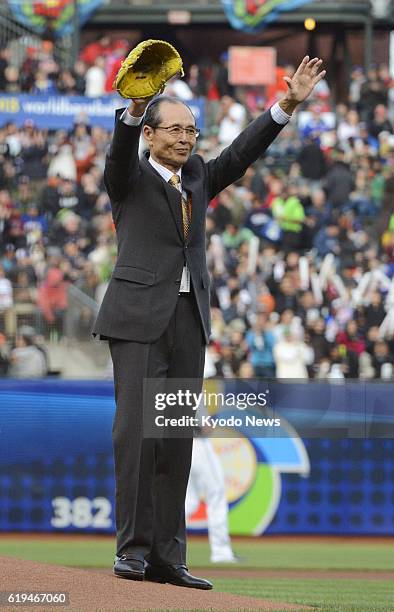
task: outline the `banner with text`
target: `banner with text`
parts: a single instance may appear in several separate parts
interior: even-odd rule
[[[79,121],[84,121],[91,125],[99,126],[107,130],[112,130],[114,125],[114,115],[115,109],[125,106],[128,102],[117,96],[106,96],[95,98],[80,96],[61,96],[17,94],[0,94],[0,127],[8,122],[12,122],[20,126],[28,119],[33,121],[37,128],[53,130],[62,129],[72,129],[74,124]],[[199,129],[204,129],[204,116],[205,102],[203,98],[187,101],[194,115]]]

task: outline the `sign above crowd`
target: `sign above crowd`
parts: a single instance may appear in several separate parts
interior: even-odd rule
[[[229,77],[229,82],[233,85],[269,85],[275,83],[276,79],[276,48],[270,47],[230,46],[229,51],[229,61],[228,65]]]
[[[26,120],[32,120],[37,128],[53,130],[62,129],[72,129],[75,123],[82,122],[101,127],[107,130],[112,130],[114,125],[114,113],[115,109],[125,106],[126,102],[118,96],[106,96],[94,98],[79,96],[30,95],[26,94],[17,95],[12,94],[0,94],[0,127],[8,122],[12,122],[21,127]],[[204,115],[205,103],[203,97],[195,100],[188,101],[188,105],[191,109],[196,119],[197,127],[202,130],[204,126]]]
[[[222,0],[222,4],[227,18],[233,28],[251,33],[263,30],[268,25],[278,19],[280,13],[292,11],[312,0]]]

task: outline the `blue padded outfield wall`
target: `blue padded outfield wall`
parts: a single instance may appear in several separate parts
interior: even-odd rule
[[[46,379],[41,381],[0,380],[0,531],[114,532],[114,484],[111,433],[114,410],[113,384],[105,381],[79,382]],[[323,438],[319,437],[299,438],[294,430],[292,437],[260,440],[245,436],[238,445],[234,440],[218,439],[213,441],[229,478],[230,525],[232,533],[251,534],[381,534],[394,535],[394,443],[392,438],[341,437]],[[189,529],[202,530],[205,525],[204,503],[189,521]],[[384,391],[392,398],[394,393],[394,384],[385,384]]]

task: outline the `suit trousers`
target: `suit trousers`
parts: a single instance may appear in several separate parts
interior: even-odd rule
[[[110,338],[109,345],[113,363],[116,407],[112,431],[115,472],[115,505],[117,540],[117,555],[127,554],[136,559],[145,559],[153,565],[186,564],[185,498],[191,462],[193,438],[144,438],[143,425],[143,378],[188,378],[197,381],[193,390],[201,391],[205,356],[205,339],[193,290],[188,294],[180,294],[173,314],[166,329],[159,339],[151,344]]]

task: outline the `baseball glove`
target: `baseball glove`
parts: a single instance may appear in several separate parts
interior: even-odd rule
[[[123,62],[114,82],[113,86],[123,98],[130,99],[150,97],[163,91],[167,81],[176,74],[184,75],[182,64],[182,60],[179,54],[171,44],[165,41],[149,39],[138,44],[129,54]]]

